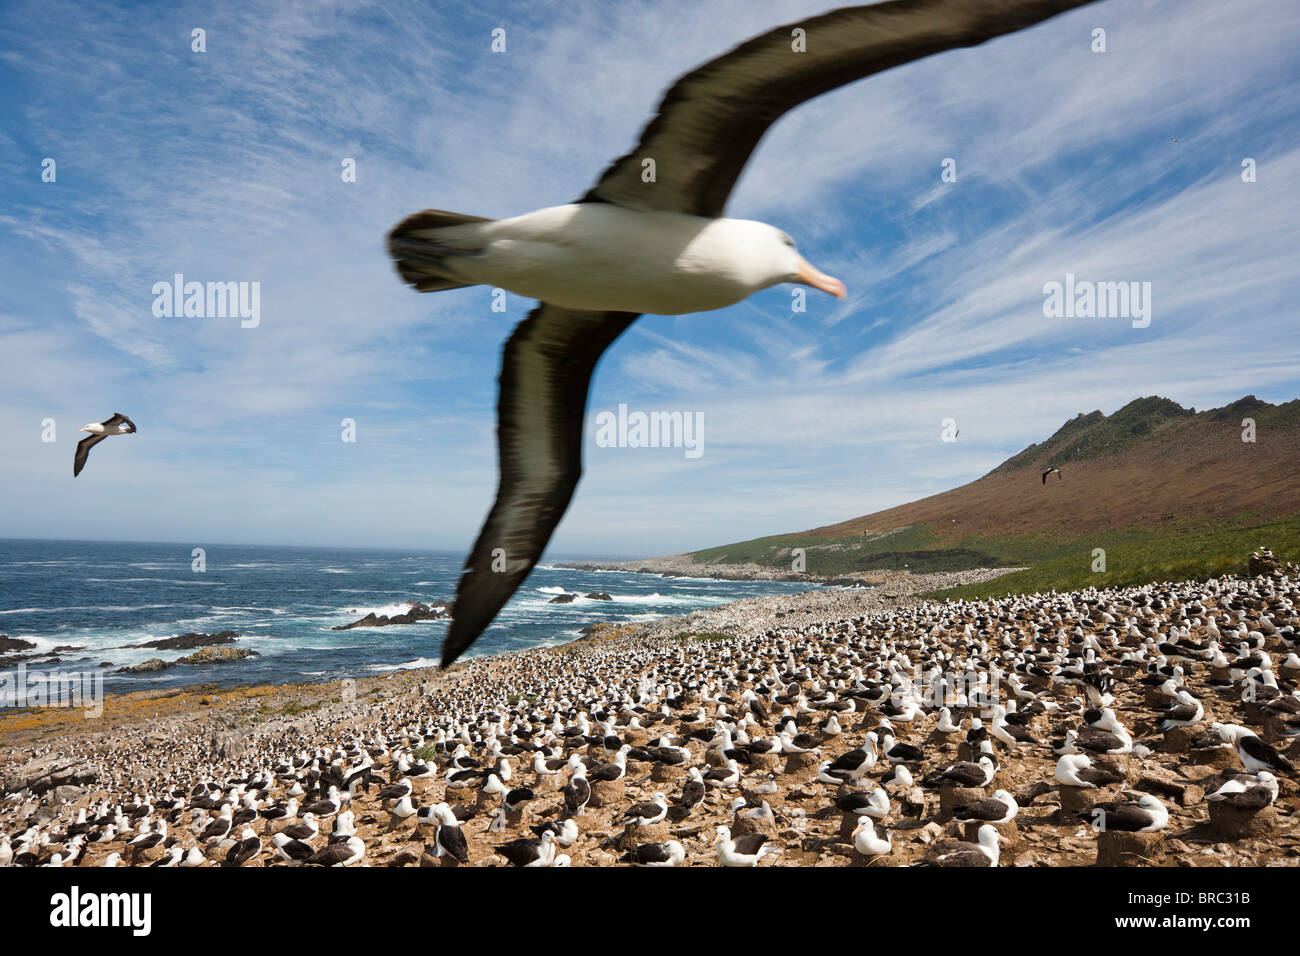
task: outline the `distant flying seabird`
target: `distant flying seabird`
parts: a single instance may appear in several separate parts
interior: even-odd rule
[[[643,313],[674,315],[723,308],[782,281],[803,284],[844,298],[844,283],[817,270],[798,254],[791,236],[768,224],[722,217],[726,202],[752,151],[774,121],[801,103],[864,77],[946,50],[967,47],[1025,28],[1093,0],[898,0],[848,7],[773,29],[684,75],[668,90],[634,150],[613,163],[580,201],[498,221],[430,209],[410,216],[391,231],[387,245],[402,278],[422,292],[484,284],[542,300],[506,342],[499,381],[498,418],[499,484],[496,499],[465,566],[441,659],[444,667],[455,661],[490,623],[536,564],[569,503],[581,475],[584,412],[591,378],[601,354]],[[644,179],[646,158],[655,160],[655,176]]]
[[[1045,486],[1048,477],[1054,473],[1058,475],[1058,480],[1062,477],[1059,468],[1055,467],[1051,467],[1042,473],[1042,482]]]
[[[137,433],[137,428],[131,420],[120,413],[115,414],[104,422],[88,424],[77,430],[81,432],[89,432],[89,435],[78,443],[74,460],[74,477],[78,476],[85,466],[90,449],[106,438],[115,435]]]

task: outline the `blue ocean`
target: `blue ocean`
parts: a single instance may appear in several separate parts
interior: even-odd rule
[[[58,665],[32,659],[26,669],[58,668],[103,671],[105,691],[114,692],[212,682],[227,684],[321,681],[436,665],[447,621],[333,631],[331,627],[352,622],[371,612],[391,615],[405,612],[409,601],[453,600],[464,556],[453,552],[213,545],[204,549],[205,570],[195,571],[191,545],[174,544],[0,539],[0,634],[37,644],[37,652],[56,652]],[[469,653],[475,655],[560,644],[576,639],[589,624],[647,621],[754,596],[808,590],[809,583],[723,581],[610,571],[572,571],[549,564],[538,566]],[[241,636],[233,646],[254,649],[259,656],[228,663],[178,666],[153,674],[118,674],[115,669],[154,658],[172,661],[193,651],[122,647],[190,632],[212,633],[232,630]],[[562,593],[609,593],[613,601],[580,598],[569,604],[549,604],[552,597]],[[549,562],[592,560],[585,556],[548,557]]]

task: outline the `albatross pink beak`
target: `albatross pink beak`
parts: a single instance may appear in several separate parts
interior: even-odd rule
[[[840,299],[844,299],[846,295],[846,288],[843,282],[818,270],[805,260],[801,260],[796,272],[798,282],[831,294]]]

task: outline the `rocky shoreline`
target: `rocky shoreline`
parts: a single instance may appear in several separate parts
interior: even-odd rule
[[[56,710],[0,709],[0,769],[10,753],[48,733],[69,733],[67,745],[75,747],[84,731],[100,738],[108,721],[118,727],[113,733],[143,732],[159,719],[215,721],[216,733],[234,726],[248,727],[247,701],[255,700],[260,713],[298,713],[341,701],[343,683],[337,681],[262,685],[242,684],[214,686],[198,680],[189,686],[105,694],[104,716],[90,728],[78,711]],[[619,643],[653,643],[691,632],[741,636],[775,626],[798,626],[830,616],[857,615],[917,604],[921,593],[989,579],[1010,571],[1002,568],[930,574],[899,572],[872,573],[872,587],[847,589],[836,588],[750,598],[674,616],[629,625],[595,624],[573,641],[536,651],[542,654],[567,652],[617,639]],[[349,684],[359,695],[386,698],[394,688],[437,687],[447,680],[449,672],[436,668],[410,668],[384,675],[357,677]],[[182,663],[205,663],[197,653],[168,663],[154,658],[136,667],[158,671]],[[209,650],[207,664],[224,662],[216,652],[236,650],[216,645]],[[428,608],[444,617],[450,602],[436,602]],[[226,632],[216,635],[181,635],[166,642],[190,638],[223,638]],[[364,624],[373,614],[339,629],[383,624]],[[482,660],[509,660],[513,654],[508,653]],[[388,623],[408,623],[400,615],[387,619]],[[236,715],[226,714],[226,708],[233,705]]]
[[[887,570],[852,571],[835,575],[823,575],[810,572],[798,572],[750,563],[699,563],[688,553],[624,561],[560,563],[557,568],[585,571],[612,571],[651,574],[666,578],[684,578],[737,581],[772,581],[803,582],[828,587],[854,588],[888,586],[909,587],[909,582],[936,575]],[[940,577],[953,583],[934,583],[932,590],[985,580],[991,575],[1004,574],[1023,569],[1018,567],[1001,567],[996,569],[982,568],[942,573]],[[969,579],[962,579],[960,575],[970,575]]]
[[[0,668],[7,668],[23,663],[38,661],[49,664],[59,664],[63,659],[58,655],[75,653],[85,649],[74,645],[59,645],[45,651],[38,650],[38,645],[28,641],[0,634]]]
[[[138,664],[120,667],[114,672],[132,674],[157,672],[181,664],[197,665],[229,662],[260,656],[257,652],[250,649],[227,647],[241,636],[232,630],[216,633],[188,632],[177,636],[121,646],[118,650],[194,650],[194,653],[169,661],[158,658],[150,658]],[[9,652],[0,654],[0,669],[22,665],[55,666],[66,662],[61,655],[78,653],[86,649],[80,646],[61,645],[42,651],[32,642],[0,634],[0,652]],[[113,662],[105,660],[98,663],[97,668],[112,668]],[[81,657],[80,661],[89,664],[93,657]]]
[[[618,571],[653,574],[668,578],[681,577],[720,580],[751,581],[805,581],[827,585],[850,586],[874,584],[882,576],[891,573],[871,571],[832,576],[819,575],[809,572],[793,572],[755,564],[703,564],[695,561],[689,553],[625,561],[603,562],[578,562],[556,564],[558,568],[586,571]]]
[[[421,623],[426,621],[445,620],[450,618],[454,602],[442,600],[427,604],[417,601],[408,601],[409,611],[395,615],[381,615],[371,612],[358,620],[344,625],[334,626],[331,630],[339,631],[362,628]]]
[[[190,650],[212,646],[233,643],[239,636],[236,632],[229,630],[211,634],[190,632],[170,638],[165,638],[132,645],[124,645],[119,649],[136,649],[145,648],[161,650]]]
[[[206,646],[191,654],[172,661],[165,661],[159,658],[151,658],[139,664],[119,668],[114,672],[133,674],[158,672],[180,665],[201,665],[232,662],[260,656],[256,651],[246,648],[233,648],[221,646]]]

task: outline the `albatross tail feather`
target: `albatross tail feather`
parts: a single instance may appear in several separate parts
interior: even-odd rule
[[[402,278],[421,292],[441,291],[475,285],[455,277],[449,261],[458,256],[473,254],[476,250],[471,236],[466,235],[467,230],[443,231],[452,228],[494,221],[487,218],[436,210],[425,210],[407,217],[389,233],[388,249]]]

